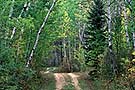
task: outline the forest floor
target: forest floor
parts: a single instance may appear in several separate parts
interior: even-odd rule
[[[45,84],[46,87],[43,89],[41,90],[92,90],[91,87],[90,82],[88,82],[88,79],[87,81],[85,73],[77,72],[79,73],[52,73],[44,74],[46,78],[48,78],[47,82]]]

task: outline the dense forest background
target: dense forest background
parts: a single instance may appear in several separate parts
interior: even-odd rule
[[[78,72],[82,73],[86,72],[87,78],[86,78],[92,85],[93,89],[87,89],[90,90],[135,90],[135,0],[0,0],[0,90],[56,90],[54,89],[41,89],[42,85],[46,86],[43,80],[46,80],[41,73],[41,71],[47,71],[49,70],[54,73],[71,73]],[[74,89],[63,89],[66,90],[76,90]],[[81,90],[86,90],[85,88]]]

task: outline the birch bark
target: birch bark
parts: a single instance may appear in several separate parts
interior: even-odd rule
[[[79,38],[82,45],[83,43],[83,39],[84,31],[86,27],[86,23],[85,25],[84,23],[82,27],[79,23],[79,28],[80,26],[79,31]]]
[[[13,13],[13,9],[15,0],[12,0],[12,3],[9,14],[9,18],[11,18]]]
[[[25,7],[27,12],[29,8],[31,3],[29,2],[30,3],[25,2],[23,9],[22,9],[20,14],[19,14],[18,18],[20,18],[25,10]],[[16,27],[14,27],[12,31],[12,33],[10,38],[11,40],[14,36],[16,31]],[[13,1],[14,1],[15,0],[13,0]],[[12,9],[11,10],[12,12]],[[11,15],[10,14],[10,16],[11,16]],[[18,20],[17,21],[18,23]]]
[[[33,55],[36,48],[37,47],[40,35],[40,34],[42,31],[48,19],[50,14],[54,7],[55,6],[56,0],[53,0],[53,2],[46,16],[45,17],[43,22],[41,26],[38,31],[34,45],[32,49],[29,57],[27,62],[26,63],[26,67],[29,67],[29,65],[32,60]]]
[[[112,1],[108,0],[108,33],[109,34],[108,37],[109,35],[108,40],[109,45],[108,43],[109,51],[112,52],[112,38],[111,25],[111,7],[110,9],[111,2]]]
[[[112,49],[113,49],[112,46],[112,25],[111,27],[112,23],[111,8],[111,0],[109,0],[107,1],[108,7],[108,12],[107,10],[108,14],[108,23],[107,21],[108,25],[108,42],[109,56],[109,61],[108,59],[107,64],[112,64],[110,65],[115,75],[117,71],[116,59],[115,61],[115,56]]]

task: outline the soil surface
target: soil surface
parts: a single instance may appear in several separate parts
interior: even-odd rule
[[[66,79],[70,77],[71,81],[73,84],[75,88],[75,90],[81,90],[81,87],[80,89],[78,79],[80,76],[79,75],[72,73],[54,73],[55,78],[56,82],[56,90],[63,90],[63,88],[66,84]]]

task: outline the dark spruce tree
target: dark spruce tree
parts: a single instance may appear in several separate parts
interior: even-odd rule
[[[92,79],[97,78],[97,76],[100,72],[100,59],[99,61],[98,56],[100,56],[104,51],[106,38],[104,26],[106,21],[105,16],[104,5],[102,1],[103,0],[93,0],[93,4],[89,12],[87,13],[89,14],[88,19],[87,25],[88,27],[84,32],[84,42],[85,56],[85,60],[87,61],[85,61],[87,65],[93,68],[92,71],[89,72],[89,76],[90,74]]]

